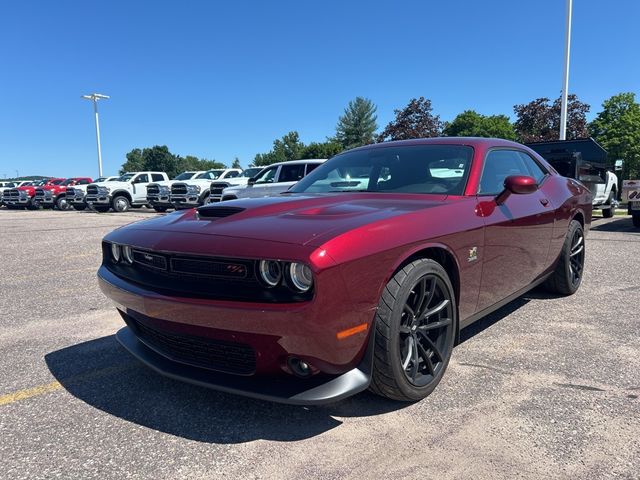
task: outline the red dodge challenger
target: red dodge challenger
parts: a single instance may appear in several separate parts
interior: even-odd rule
[[[101,290],[115,302],[127,326],[119,331],[116,338],[133,355],[159,373],[180,380],[228,392],[287,403],[318,404],[337,400],[369,388],[380,395],[403,401],[417,401],[431,393],[444,375],[460,330],[542,282],[552,292],[570,296],[581,284],[585,255],[585,235],[591,223],[591,193],[578,181],[561,176],[537,154],[521,144],[497,139],[441,138],[382,143],[350,150],[330,159],[281,196],[222,202],[129,225],[108,234],[103,240],[103,262],[98,273]]]

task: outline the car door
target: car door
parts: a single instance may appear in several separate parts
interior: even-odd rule
[[[275,166],[262,170],[253,184],[248,186],[249,187],[238,192],[238,196],[255,198],[256,197],[262,197],[268,195],[273,185],[278,177],[280,166]]]
[[[478,311],[491,306],[528,285],[541,275],[547,265],[547,258],[552,237],[555,214],[553,206],[544,192],[544,181],[548,172],[531,157],[525,153],[514,149],[492,149],[486,155],[478,192],[478,210],[483,217],[485,225],[485,235],[482,278],[478,306]],[[529,194],[510,194],[499,206],[495,197],[504,190],[504,180],[511,175],[525,175],[534,177],[539,184],[538,190]]]
[[[149,175],[145,173],[134,176],[132,180],[133,194],[133,198],[134,202],[146,201],[147,191],[147,186],[150,182]]]

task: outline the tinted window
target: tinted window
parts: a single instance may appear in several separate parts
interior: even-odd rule
[[[322,164],[307,164],[306,169],[306,173],[307,175],[317,168],[317,167]]]
[[[226,176],[226,178],[234,178],[239,176],[240,174],[239,172],[235,171],[230,171]]]
[[[78,185],[86,185],[90,183],[92,183],[88,181],[90,180],[84,179],[82,179],[78,181]]]
[[[147,183],[149,182],[148,175],[146,174],[142,174],[138,176],[137,176],[134,182],[135,183]],[[162,180],[162,177],[161,178]]]
[[[547,172],[543,170],[541,166],[529,155],[523,152],[519,152],[525,163],[529,171],[529,175],[536,179],[537,183],[541,183],[545,176]]]
[[[152,176],[153,181],[163,181],[164,179],[163,175],[154,173]]]
[[[305,168],[305,164],[295,164],[291,165],[283,165],[280,173],[279,182],[296,182],[304,177]]]
[[[504,190],[504,182],[507,177],[513,175],[525,175],[530,176],[531,174],[527,167],[524,159],[516,150],[492,150],[487,154],[484,165],[478,193],[485,195],[496,195]]]
[[[463,193],[473,154],[473,148],[459,145],[433,145],[422,145],[385,147],[347,152],[336,156],[319,166],[289,191],[296,192],[322,193],[327,192],[371,192],[394,193],[445,194],[459,195]]]

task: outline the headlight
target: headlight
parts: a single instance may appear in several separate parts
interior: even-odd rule
[[[299,263],[290,263],[288,270],[289,278],[293,286],[298,290],[302,292],[305,292],[309,290],[313,284],[313,276],[310,267],[305,264]]]
[[[127,263],[132,264],[133,262],[133,258],[132,249],[129,245],[126,245],[122,246],[122,254],[124,258]]]
[[[282,277],[282,269],[280,263],[276,261],[266,260],[261,260],[259,264],[259,273],[262,280],[268,287],[273,287],[277,286],[280,282]]]
[[[159,186],[159,191],[160,193],[164,193],[168,194],[170,192],[170,188],[167,186]]]
[[[112,259],[114,263],[118,263],[120,261],[121,257],[121,249],[120,245],[113,243],[111,245],[111,253]]]
[[[192,193],[190,194],[196,193],[200,193],[201,189],[201,187],[197,185],[188,185],[187,188],[188,193]]]

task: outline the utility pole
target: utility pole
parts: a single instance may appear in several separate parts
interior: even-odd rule
[[[99,177],[103,176],[102,166],[101,147],[100,139],[99,118],[98,110],[97,105],[98,100],[103,99],[109,99],[109,96],[95,93],[88,95],[83,95],[82,98],[93,101],[95,122],[96,134],[97,149],[98,157],[98,169]]]
[[[561,102],[561,112],[560,125],[559,140],[566,140],[567,109],[569,77],[570,51],[571,34],[572,14],[572,0],[566,0],[566,19],[565,42],[564,63],[563,80],[563,84]]]

